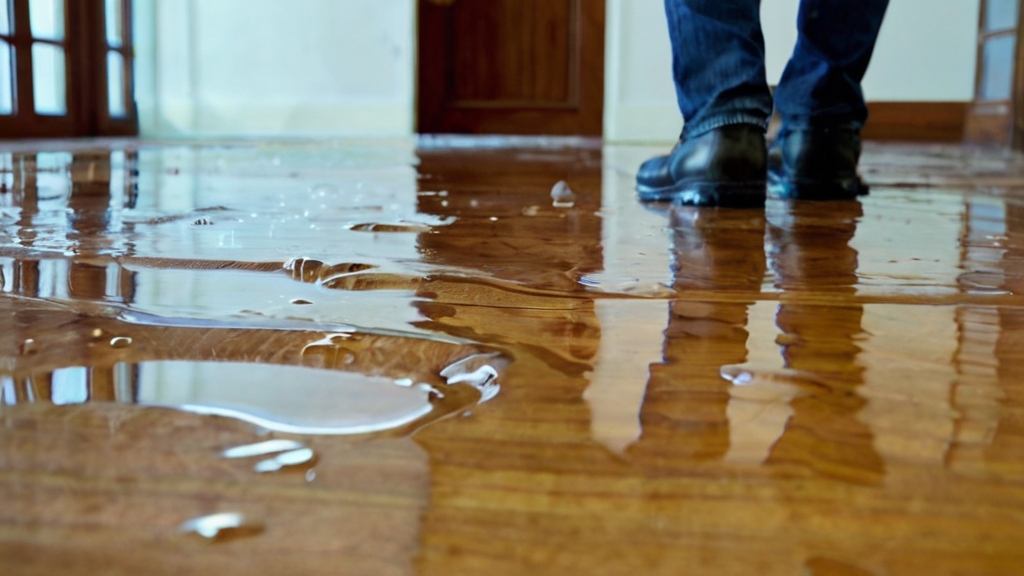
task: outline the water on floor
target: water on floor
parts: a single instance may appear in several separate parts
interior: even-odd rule
[[[763,212],[638,205],[631,189],[633,169],[657,148],[570,141],[437,140],[166,145],[64,143],[0,152],[0,474],[0,566],[2,573],[158,573],[459,574],[463,573],[698,574],[1015,574],[1024,558],[1024,202],[1024,160],[999,153],[940,146],[872,146],[863,163],[873,193],[860,202],[770,203]]]

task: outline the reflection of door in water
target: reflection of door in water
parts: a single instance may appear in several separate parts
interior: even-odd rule
[[[137,133],[137,122],[132,97],[131,0],[97,0],[85,2],[68,2],[64,0],[0,0],[0,138],[95,136],[100,135],[132,135]]]
[[[601,0],[419,0],[419,86],[418,131],[426,133],[470,133],[600,135],[602,123],[605,1]]]

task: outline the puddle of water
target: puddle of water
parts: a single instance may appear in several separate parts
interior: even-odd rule
[[[428,382],[406,378],[396,379],[385,376],[296,366],[233,362],[159,361],[117,364],[110,368],[65,367],[45,372],[33,372],[27,378],[4,377],[0,395],[0,404],[13,405],[42,402],[69,405],[102,399],[147,406],[168,407],[199,414],[238,419],[268,431],[305,435],[402,435],[411,433],[429,423],[463,411],[493,398],[498,391],[497,377],[505,361],[494,354],[479,354],[464,359],[445,367]],[[257,471],[269,471],[313,461],[312,453],[306,454],[304,446],[279,439],[249,446],[236,447],[223,453],[225,458],[241,458],[284,452],[257,465]]]

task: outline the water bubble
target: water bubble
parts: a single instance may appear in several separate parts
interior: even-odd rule
[[[576,197],[565,181],[559,180],[553,187],[551,191],[551,195],[554,207],[563,208],[570,208],[574,206],[576,199]]]
[[[263,523],[249,519],[239,512],[223,512],[210,515],[193,518],[181,524],[179,529],[182,533],[198,535],[211,541],[222,541],[239,537],[251,536],[261,533],[264,529]]]
[[[119,336],[111,339],[110,342],[110,347],[117,349],[121,349],[129,347],[133,343],[132,338],[128,337]]]
[[[97,339],[101,338],[104,334],[103,330],[99,328],[94,328],[90,333],[92,338]]]
[[[315,454],[311,448],[302,448],[301,449],[293,450],[279,454],[275,457],[260,461],[254,467],[255,471],[261,473],[274,472],[289,467],[297,466],[314,462]]]
[[[492,222],[496,222],[500,219],[497,217],[493,217],[493,216],[488,219]]]

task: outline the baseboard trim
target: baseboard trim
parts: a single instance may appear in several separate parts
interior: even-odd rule
[[[969,102],[948,101],[944,102],[906,101],[902,102],[868,102],[869,118],[863,132],[863,137],[868,140],[903,141],[960,142],[963,138]]]

